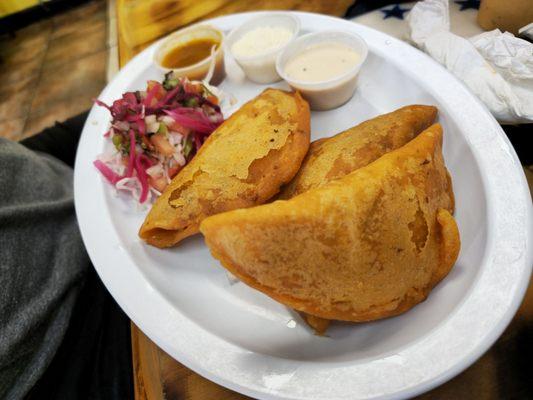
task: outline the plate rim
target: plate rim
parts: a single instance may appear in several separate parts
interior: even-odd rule
[[[102,236],[96,240],[94,229],[90,226],[94,221],[90,202],[85,195],[87,191],[84,184],[89,172],[95,173],[86,163],[88,156],[86,149],[90,131],[94,129],[89,123],[98,113],[94,105],[85,124],[77,151],[74,176],[75,207],[83,240],[95,269],[107,288],[121,307],[137,326],[161,348],[184,365],[208,379],[238,392],[263,399],[302,398],[298,393],[285,393],[279,390],[254,387],[221,377],[216,371],[210,370],[198,363],[197,357],[192,357],[185,352],[180,352],[165,339],[165,331],[172,328],[170,324],[159,323],[157,327],[147,322],[147,316],[135,309],[129,300],[124,297],[125,290],[110,279],[109,261],[103,260],[98,248],[101,243]],[[533,261],[533,250],[531,244],[533,233],[533,227],[529,223],[524,232],[525,249],[520,259],[524,265],[521,269],[521,281],[517,285],[511,301],[503,315],[485,338],[478,342],[467,356],[462,358],[451,367],[432,377],[393,393],[385,393],[373,398],[410,397],[434,388],[460,373],[478,359],[498,338],[514,316],[527,289]],[[368,27],[343,19],[317,14],[302,12],[289,12],[301,18],[314,18],[322,20],[334,20],[342,28],[352,23],[359,30],[389,42],[393,48],[398,47],[411,57],[425,64],[429,63],[443,74],[447,75],[446,79],[454,82],[455,89],[464,92],[474,107],[480,108],[491,123],[495,132],[491,139],[502,142],[508,147],[502,150],[500,142],[499,151],[507,150],[512,166],[521,165],[507,137],[484,105],[460,82],[443,67],[428,56],[393,37]],[[109,94],[121,79],[125,80],[128,73],[146,63],[147,55],[157,46],[156,42],[132,59],[106,87],[100,96]],[[249,18],[270,12],[265,11],[234,14],[200,22],[217,24],[241,18]],[[168,300],[152,289],[149,298],[151,305],[171,307]],[[230,349],[239,347],[216,337],[194,323],[188,325],[202,329],[202,340],[207,339],[224,342]],[[466,138],[479,166],[481,154],[475,146],[485,147],[487,142],[479,139],[475,144]],[[529,195],[529,189],[521,167],[517,177],[523,195]],[[118,257],[133,263],[132,257],[119,247],[108,251]],[[94,193],[105,202],[104,185],[100,180]],[[527,222],[532,220],[532,208],[530,202],[522,214]],[[135,282],[146,290],[150,289],[150,282]],[[103,222],[111,220],[107,207],[103,216]],[[183,316],[172,315],[184,323]],[[487,242],[497,240],[493,237],[487,237]],[[398,62],[396,67],[408,67]],[[484,181],[488,176],[482,174],[481,177]],[[517,172],[517,168],[511,168],[510,171]],[[119,242],[118,234],[113,232]],[[472,289],[479,283],[474,282]],[[170,315],[173,310],[166,310]],[[142,272],[137,271],[143,279]],[[493,203],[486,202],[488,207]]]

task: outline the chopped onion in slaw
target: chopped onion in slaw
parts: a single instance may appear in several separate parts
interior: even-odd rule
[[[205,82],[190,81],[186,78],[176,77],[171,72],[166,74],[163,82],[148,81],[146,91],[125,92],[122,97],[109,105],[99,100],[95,100],[97,104],[108,109],[112,117],[111,125],[105,136],[111,140],[114,146],[114,152],[100,155],[94,162],[95,166],[109,183],[119,190],[128,192],[140,203],[144,203],[159,195],[175,176],[194,156],[208,137],[224,120],[220,107],[222,92],[217,88],[211,86]]]

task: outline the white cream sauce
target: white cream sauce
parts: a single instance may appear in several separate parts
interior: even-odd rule
[[[258,27],[246,33],[238,40],[234,43],[231,50],[235,56],[245,57],[256,56],[280,47],[289,41],[294,33],[290,30],[283,27],[267,27]]]
[[[348,46],[340,43],[332,42],[323,42],[310,47],[297,54],[286,63],[285,68],[285,72],[289,78],[300,81],[311,82],[320,82],[330,80],[340,76],[346,73],[358,64],[361,57],[357,52]]]

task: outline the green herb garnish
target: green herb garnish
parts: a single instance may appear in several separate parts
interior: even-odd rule
[[[183,152],[184,156],[187,158],[191,152],[193,148],[193,142],[191,137],[190,136],[186,138],[184,143]]]

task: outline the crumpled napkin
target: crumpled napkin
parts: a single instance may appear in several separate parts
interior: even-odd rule
[[[518,38],[507,32],[503,33],[498,30],[483,33],[468,39],[463,38],[450,32],[449,9],[449,0],[424,0],[416,4],[407,17],[410,31],[410,38],[417,46],[443,65],[470,88],[487,106],[500,123],[533,123],[533,44]]]

